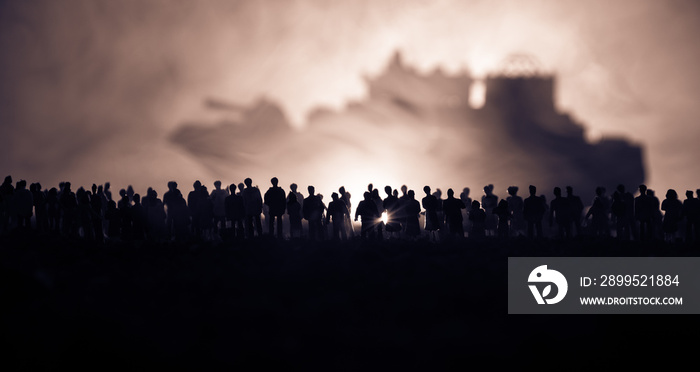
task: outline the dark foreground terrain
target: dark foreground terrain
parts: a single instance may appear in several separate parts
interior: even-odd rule
[[[505,363],[521,367],[560,367],[564,370],[610,367],[611,360],[625,366],[653,361],[677,362],[684,346],[693,348],[700,331],[700,316],[675,316],[507,315],[507,256],[699,256],[699,248],[682,244],[619,242],[613,240],[531,241],[524,239],[447,242],[439,244],[423,241],[406,241],[323,243],[266,239],[221,244],[201,243],[177,244],[109,243],[99,247],[80,241],[51,236],[34,237],[18,234],[0,237],[0,297],[3,350],[2,363],[16,369],[64,370],[85,367],[93,369],[182,369],[199,370],[240,368],[260,370],[320,369],[330,371],[350,371],[383,369],[464,370]]]

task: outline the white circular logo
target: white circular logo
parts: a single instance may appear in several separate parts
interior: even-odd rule
[[[529,287],[538,304],[555,304],[561,301],[566,295],[568,288],[568,284],[566,278],[559,272],[555,270],[547,269],[547,265],[542,265],[535,268],[530,274],[528,278],[528,283],[550,283],[544,287],[541,293],[535,284],[529,284]],[[556,295],[551,298],[547,298],[552,292],[552,285],[556,286]]]

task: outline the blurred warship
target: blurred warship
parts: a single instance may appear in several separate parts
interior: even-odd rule
[[[586,140],[584,127],[565,113],[558,111],[555,102],[556,79],[553,74],[545,73],[534,58],[526,55],[512,55],[494,72],[481,81],[475,81],[467,70],[449,75],[438,69],[424,74],[405,64],[397,51],[383,71],[375,77],[365,77],[368,93],[364,100],[349,103],[341,110],[318,108],[310,113],[304,131],[293,131],[279,104],[263,99],[248,107],[207,100],[209,108],[235,112],[235,118],[220,121],[216,126],[199,123],[187,123],[172,133],[171,140],[211,166],[218,160],[229,167],[212,169],[217,174],[268,172],[259,174],[265,178],[294,169],[296,178],[311,177],[310,182],[320,182],[316,176],[325,169],[340,165],[353,176],[367,178],[366,183],[382,173],[391,172],[399,182],[450,186],[458,190],[466,186],[478,189],[487,184],[494,184],[504,197],[507,186],[518,185],[522,191],[530,184],[537,185],[539,193],[550,195],[553,187],[570,185],[589,202],[597,185],[611,190],[620,183],[633,191],[645,178],[642,148],[621,138],[604,138],[594,144]],[[470,92],[475,84],[481,84],[485,91],[481,108],[470,105]]]

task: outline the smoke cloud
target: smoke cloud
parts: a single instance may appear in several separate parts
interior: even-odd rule
[[[307,114],[320,105],[341,110],[349,101],[360,100],[367,94],[363,76],[376,76],[396,48],[402,50],[407,63],[427,72],[439,67],[450,73],[466,69],[479,78],[498,68],[499,62],[512,52],[525,52],[536,56],[545,68],[558,74],[556,103],[584,124],[591,139],[621,135],[647,145],[648,184],[653,188],[696,189],[700,184],[698,157],[700,76],[695,71],[700,62],[700,51],[695,38],[700,32],[700,6],[695,1],[525,1],[342,1],[89,1],[0,1],[0,132],[0,169],[11,175],[51,186],[65,179],[81,185],[110,181],[118,188],[131,184],[142,191],[152,184],[162,191],[170,178],[189,185],[192,180],[238,182],[247,176],[233,169],[208,169],[168,137],[185,123],[220,123],[223,114],[202,103],[209,98],[251,106],[262,97],[280,104],[295,136],[304,131]]]

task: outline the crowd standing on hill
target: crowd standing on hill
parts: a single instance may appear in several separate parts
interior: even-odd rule
[[[593,199],[587,208],[571,186],[553,189],[551,202],[531,184],[527,198],[518,196],[518,186],[507,187],[508,197],[500,200],[491,184],[484,187],[480,200],[473,200],[467,187],[456,197],[453,189],[447,190],[447,198],[443,199],[441,190],[424,186],[424,196],[420,199],[404,185],[398,190],[386,185],[384,198],[371,183],[352,215],[351,195],[341,186],[327,205],[313,187],[308,185],[306,198],[293,183],[288,194],[273,177],[269,189],[263,194],[250,178],[223,188],[221,181],[216,181],[211,192],[197,180],[186,198],[174,181],[168,182],[168,191],[160,198],[154,188],[149,188],[143,197],[130,186],[120,190],[114,199],[108,182],[103,185],[93,184],[89,191],[80,186],[75,192],[70,182],[62,182],[56,187],[42,190],[41,184],[21,180],[13,184],[12,176],[7,176],[0,187],[0,235],[19,229],[77,237],[103,243],[105,239],[131,241],[185,241],[189,239],[217,240],[253,239],[267,234],[282,239],[304,238],[312,240],[380,239],[417,239],[421,237],[434,241],[470,238],[474,239],[515,237],[569,239],[584,235],[643,241],[655,240],[697,242],[700,237],[700,190],[686,192],[682,202],[674,189],[669,189],[661,202],[646,185],[640,185],[635,196],[620,184],[609,197],[604,187],[597,188]],[[361,223],[358,232],[353,221]]]

